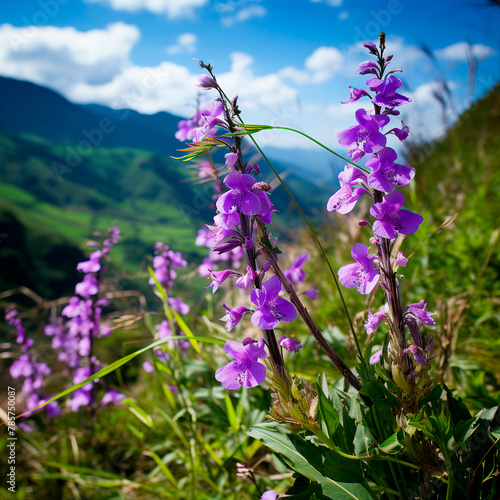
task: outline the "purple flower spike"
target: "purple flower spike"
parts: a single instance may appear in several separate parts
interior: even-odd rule
[[[434,318],[430,317],[436,313],[430,313],[425,310],[427,305],[423,299],[418,303],[414,303],[407,306],[405,314],[411,314],[417,319],[418,323],[422,324],[431,325],[435,324]]]
[[[379,280],[380,275],[378,270],[374,268],[375,256],[368,254],[368,246],[357,242],[352,249],[351,254],[356,263],[343,266],[339,269],[338,274],[340,282],[347,288],[357,288],[360,294],[369,294],[375,287]]]
[[[343,131],[337,133],[338,142],[342,146],[349,149],[348,153],[355,162],[363,157],[365,153],[374,153],[385,147],[387,140],[384,134],[379,131],[381,127],[385,126],[389,122],[390,118],[384,115],[371,115],[364,109],[358,109],[355,114],[356,119],[359,125],[353,126]]]
[[[280,346],[290,352],[298,352],[302,345],[300,342],[292,338],[292,337],[283,336],[279,338],[278,343]]]
[[[360,187],[353,187],[362,181],[367,182],[367,177],[361,170],[349,164],[347,164],[344,170],[338,176],[341,187],[335,194],[331,196],[327,204],[327,210],[332,211],[334,210],[342,214],[349,213],[354,207],[359,198],[364,194],[370,194],[367,189]]]
[[[281,283],[277,276],[273,276],[263,284],[262,290],[254,289],[250,295],[250,300],[259,307],[253,314],[251,319],[254,324],[260,328],[265,329],[272,329],[277,327],[280,321],[291,321],[296,318],[297,313],[293,305],[288,301],[279,296],[281,289]]]
[[[257,360],[268,358],[268,353],[264,350],[265,344],[263,339],[259,339],[258,343],[249,343],[245,345],[232,340],[228,340],[225,345],[224,349],[227,354],[235,359],[219,369],[215,375],[216,380],[220,382],[225,389],[233,390],[238,389],[243,385],[248,388],[257,386],[265,380],[266,370],[266,366]]]
[[[398,233],[409,235],[414,233],[418,230],[419,226],[423,221],[423,216],[404,209],[399,208],[404,204],[404,195],[398,191],[394,191],[385,196],[384,201],[373,205],[370,210],[370,214],[378,220],[373,225],[373,230],[374,234],[383,238],[391,239],[396,237]]]
[[[220,319],[226,322],[226,329],[229,333],[241,320],[244,313],[251,311],[244,306],[240,306],[236,308],[232,309],[225,305],[224,306],[227,312],[227,314]]]
[[[217,210],[225,214],[229,214],[238,211],[245,215],[253,215],[259,213],[261,209],[261,200],[257,195],[251,192],[252,188],[255,183],[255,179],[251,175],[243,174],[239,171],[229,172],[224,181],[224,183],[231,189],[220,196],[216,203]]]
[[[365,164],[372,171],[367,180],[369,185],[374,189],[386,192],[391,192],[395,186],[406,186],[413,178],[416,172],[413,168],[395,163],[398,154],[391,148],[385,147],[376,154],[370,157]]]
[[[349,86],[348,91],[349,89],[350,96],[349,100],[344,102],[341,102],[342,104],[346,104],[354,102],[365,96],[370,97],[370,96],[366,91],[354,88],[354,87]]]

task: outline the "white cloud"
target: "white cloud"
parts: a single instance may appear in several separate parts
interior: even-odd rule
[[[343,1],[344,0],[326,0],[326,2],[325,3],[333,7],[338,7],[342,5]],[[321,3],[325,0],[310,0],[311,2],[316,3]]]
[[[341,71],[344,65],[344,58],[342,54],[337,48],[331,47],[318,47],[304,62],[305,70],[299,69],[292,66],[288,66],[279,70],[278,74],[284,79],[288,79],[298,85],[308,84],[316,84],[323,83],[328,80]]]
[[[223,16],[221,20],[222,25],[229,27],[235,24],[245,22],[251,19],[256,18],[261,18],[267,16],[267,11],[262,5],[253,4],[236,12],[235,14]]]
[[[177,43],[167,48],[167,52],[170,54],[177,54],[185,52],[192,53],[196,51],[196,46],[198,41],[198,37],[192,33],[185,33],[180,35],[177,39]]]
[[[209,0],[84,0],[89,3],[99,3],[108,6],[114,10],[123,11],[136,12],[142,10],[147,10],[157,15],[166,15],[172,19],[176,18],[189,17],[193,16],[196,8],[199,8],[207,4]]]
[[[349,12],[345,11],[341,11],[338,16],[339,20],[346,20],[349,16]]]
[[[71,27],[60,28],[51,26],[39,27],[27,32],[24,28],[16,27],[6,24],[0,25],[0,72],[4,75],[32,81],[36,83],[47,84],[60,91],[64,91],[82,80],[92,84],[99,84],[109,81],[119,72],[130,64],[129,55],[132,48],[140,38],[140,33],[137,27],[119,22],[109,25],[104,29],[95,29],[82,33]]]
[[[313,54],[306,59],[305,64],[306,69],[311,73],[313,83],[321,83],[331,78],[336,73],[342,69],[344,59],[341,53],[337,48],[331,47],[320,47],[314,51]]]
[[[469,53],[471,49],[474,56],[480,61],[484,60],[496,53],[496,51],[490,47],[482,44],[469,45],[467,42],[459,42],[438,50],[434,51],[435,55],[440,59],[456,62],[463,62],[467,61]]]

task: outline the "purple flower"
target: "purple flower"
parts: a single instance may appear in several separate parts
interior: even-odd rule
[[[283,348],[290,352],[298,352],[302,345],[299,341],[296,340],[291,337],[283,336],[281,336],[278,341],[278,344]]]
[[[198,80],[195,86],[199,87],[205,90],[209,90],[217,87],[217,84],[214,79],[207,75],[203,74],[198,77]]]
[[[91,401],[91,391],[84,390],[81,388],[73,392],[72,398],[70,402],[70,406],[72,411],[77,412],[80,406],[87,406]]]
[[[227,270],[217,271],[212,271],[211,274],[212,283],[205,288],[212,288],[212,293],[215,293],[223,282],[232,275],[237,275],[241,274],[232,270],[228,269]]]
[[[27,353],[22,355],[18,359],[13,362],[10,368],[10,373],[11,377],[15,380],[19,380],[21,378],[27,378],[32,376],[35,372],[35,368],[32,363],[30,355]]]
[[[375,313],[376,314],[371,314],[371,310],[369,310],[367,319],[364,323],[366,330],[367,336],[373,333],[384,319],[384,316],[389,312],[389,308],[387,304],[385,304],[382,309]]]
[[[415,362],[423,366],[428,366],[428,363],[426,358],[422,350],[419,346],[413,344],[403,351],[406,354],[410,353],[412,356]]]
[[[305,273],[302,266],[310,260],[310,255],[307,253],[303,253],[295,259],[292,265],[288,269],[284,271],[284,277],[292,284],[294,284],[305,281]]]
[[[183,315],[185,315],[189,313],[190,309],[188,305],[184,303],[181,299],[177,298],[169,297],[168,302],[171,308],[176,311]]]
[[[257,191],[257,195],[260,199],[261,205],[260,211],[258,212],[260,220],[268,225],[272,222],[271,218],[273,210],[274,205],[270,202],[269,196],[267,192],[258,190],[253,191]]]
[[[249,290],[254,284],[256,275],[252,269],[247,263],[247,273],[243,275],[236,279],[235,283],[237,287],[238,287],[245,290]]]
[[[194,117],[188,120],[183,120],[179,121],[178,126],[178,130],[175,134],[176,138],[181,141],[184,142],[193,138],[194,132],[199,125],[199,121],[201,116],[199,112],[197,112]]]
[[[260,500],[277,500],[278,498],[278,494],[273,490],[269,490],[265,492],[264,493]]]
[[[226,322],[226,329],[229,333],[241,320],[244,313],[251,311],[244,306],[240,306],[233,309],[228,307],[224,304],[227,314],[219,320]]]
[[[405,314],[410,314],[414,316],[420,324],[433,325],[436,323],[432,317],[435,313],[430,313],[425,310],[427,305],[423,299],[418,303],[414,303],[407,306]]]
[[[366,83],[370,89],[376,91],[376,95],[372,100],[373,103],[383,108],[383,111],[396,107],[408,102],[411,102],[411,99],[400,94],[396,93],[396,91],[401,85],[401,80],[393,75],[392,75],[382,80],[375,78],[369,79]]]
[[[346,104],[350,103],[355,102],[361,98],[362,97],[366,96],[370,97],[370,96],[366,91],[354,88],[354,87],[349,86],[350,99],[348,101],[342,102],[340,103]]]
[[[405,267],[408,261],[408,259],[404,257],[403,253],[400,250],[394,260],[395,263],[399,266]]]
[[[408,126],[404,125],[404,124],[403,120],[402,122],[401,120],[402,128],[396,128],[392,129],[386,133],[386,135],[392,133],[401,141],[405,140],[408,136],[410,130]]]
[[[356,263],[343,266],[339,269],[338,274],[340,282],[347,288],[352,288],[357,287],[360,294],[368,294],[374,289],[378,282],[380,275],[378,270],[374,268],[375,256],[368,254],[368,246],[357,242],[352,249],[351,254]]]
[[[363,157],[365,153],[374,153],[385,147],[387,141],[386,136],[379,131],[381,127],[385,126],[389,122],[390,118],[384,115],[371,115],[364,109],[358,109],[355,114],[356,119],[359,125],[353,126],[343,131],[337,133],[337,137],[340,145],[349,149],[348,153],[355,162]]]
[[[371,174],[369,175],[367,180],[369,185],[374,189],[381,191],[389,192],[393,190],[395,186],[406,186],[413,178],[416,172],[413,168],[395,163],[398,154],[391,148],[385,147],[369,158],[365,164],[371,170]]]
[[[101,403],[104,405],[111,403],[117,404],[118,403],[125,399],[125,395],[124,395],[113,388],[110,391],[106,392],[102,398]]]
[[[83,298],[87,299],[91,296],[96,295],[99,291],[98,284],[97,280],[95,276],[91,274],[86,274],[82,282],[77,284],[75,288],[75,293]]]
[[[217,99],[207,104],[207,105],[201,112],[199,122],[201,126],[194,129],[192,133],[193,142],[199,142],[206,136],[211,136],[215,127],[223,122],[217,117],[222,113],[223,109],[222,102]]]
[[[360,75],[372,74],[376,74],[378,70],[378,66],[375,62],[371,61],[364,61],[357,66],[359,66],[359,70],[358,71]]]
[[[225,156],[226,162],[225,160],[225,165],[229,168],[227,169],[232,169],[235,165],[238,159],[238,154],[236,153],[227,153]]]
[[[77,270],[86,273],[93,273],[97,272],[101,269],[101,265],[98,258],[96,259],[92,259],[92,258],[88,261],[80,262],[77,266]]]
[[[229,214],[238,211],[245,215],[249,215],[258,214],[261,209],[261,201],[259,197],[251,191],[254,184],[255,180],[251,175],[243,174],[239,171],[229,172],[224,181],[224,183],[231,189],[220,196],[216,203],[217,210],[225,214]]]
[[[349,213],[354,207],[359,198],[364,194],[370,194],[368,190],[362,187],[353,187],[364,181],[366,184],[367,180],[366,175],[359,169],[349,164],[347,164],[342,172],[338,176],[341,188],[333,195],[330,198],[327,204],[327,210],[332,211],[334,210],[342,214]]]
[[[415,233],[418,229],[419,225],[423,222],[423,216],[404,209],[399,208],[404,204],[404,195],[398,191],[394,191],[384,196],[384,201],[373,205],[370,210],[370,214],[378,220],[373,225],[373,230],[374,234],[383,238],[390,239],[395,238],[398,233],[409,235]]]
[[[302,293],[312,300],[314,300],[318,299],[319,295],[317,290],[313,285],[312,287]]]
[[[272,329],[278,326],[279,321],[291,321],[296,318],[297,313],[294,307],[291,303],[279,296],[281,289],[281,283],[277,276],[273,276],[263,284],[262,290],[254,289],[250,295],[250,300],[259,307],[253,314],[251,319],[254,324],[260,328],[265,329]]]
[[[257,386],[265,380],[266,370],[266,366],[257,360],[268,358],[268,353],[264,350],[265,344],[263,339],[259,339],[256,343],[249,343],[245,345],[232,340],[228,340],[223,348],[227,354],[235,359],[219,369],[215,375],[216,380],[220,382],[227,389],[233,390],[238,389],[243,385],[248,388]]]

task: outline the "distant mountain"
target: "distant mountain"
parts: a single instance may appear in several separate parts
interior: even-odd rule
[[[41,293],[52,295],[56,287],[62,293],[66,279],[60,268],[76,265],[77,256],[81,256],[82,241],[96,230],[102,230],[112,224],[119,226],[124,237],[115,252],[118,264],[129,272],[137,268],[144,254],[159,239],[193,259],[200,259],[204,251],[194,245],[196,230],[212,220],[210,184],[198,184],[187,164],[170,158],[182,144],[174,138],[179,118],[164,112],[151,115],[143,115],[131,110],[115,110],[99,105],[75,105],[51,90],[26,82],[0,77],[0,94],[2,98],[2,112],[0,116],[0,233],[8,235],[0,241],[0,259],[9,258],[12,264],[9,273],[0,270],[0,278],[4,286],[27,284],[21,277],[27,273],[27,262],[36,267],[28,272],[34,287]],[[319,183],[278,162],[273,162],[279,172],[285,172],[286,181],[309,217],[322,212],[327,193],[322,195]],[[273,232],[282,236],[295,234],[302,221],[283,188],[278,186],[270,197],[280,212],[273,224]],[[276,184],[273,174],[260,162],[264,180]],[[43,268],[44,259],[53,263]],[[59,255],[59,259],[51,260],[50,255]],[[60,258],[64,254],[71,262]]]

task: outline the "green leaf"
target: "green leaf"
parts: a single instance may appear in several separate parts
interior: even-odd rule
[[[96,379],[101,378],[111,373],[139,355],[149,350],[167,343],[172,340],[186,339],[186,336],[171,336],[165,339],[161,339],[141,349],[123,357],[107,366],[103,368],[80,383],[76,384],[27,412],[21,414],[16,417],[17,418],[26,414],[42,408],[51,402],[61,398],[86,385]],[[209,343],[224,345],[226,341],[221,339],[206,337],[193,337],[193,339]]]
[[[225,398],[226,412],[229,423],[232,431],[236,433],[239,429],[239,426],[237,417],[235,409],[231,400],[231,398],[228,393],[225,393]]]
[[[122,403],[129,407],[130,411],[142,422],[151,429],[153,426],[153,421],[150,415],[142,408],[132,399],[127,398],[122,401]]]
[[[334,407],[331,401],[326,397],[324,393],[320,382],[318,381],[316,384],[316,388],[318,396],[319,402],[319,410],[321,422],[323,430],[330,439],[332,439],[339,425],[339,416],[337,411]]]
[[[397,430],[399,431],[395,433],[378,446],[384,453],[389,454],[396,454],[401,451],[404,447],[404,436],[402,430]]]
[[[171,482],[176,486],[177,486],[178,482],[177,480],[162,460],[155,452],[151,451],[148,453],[150,453],[155,462],[168,480]]]
[[[459,421],[464,420],[470,420],[472,417],[469,411],[463,402],[461,398],[455,399],[450,391],[447,386],[443,384],[445,390],[447,395],[447,401],[451,416],[455,425],[457,425]]]
[[[310,455],[306,458],[301,454],[297,448],[298,444],[306,450],[308,443],[295,435],[288,435],[280,432],[275,424],[264,423],[253,427],[246,433],[254,438],[259,440],[274,451],[281,454],[289,467],[312,481],[317,481],[321,485],[323,494],[328,498],[338,500],[367,500],[373,498],[362,484],[339,482],[325,476],[312,465],[311,462],[321,460],[321,448],[313,446],[315,453]],[[357,461],[353,461],[354,466]]]

